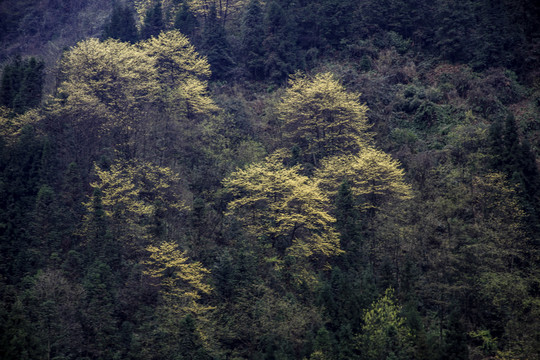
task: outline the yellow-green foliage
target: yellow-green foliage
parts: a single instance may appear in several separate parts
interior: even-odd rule
[[[360,197],[365,201],[361,205],[364,209],[376,207],[383,201],[388,201],[392,199],[406,199],[411,197],[411,186],[404,181],[404,172],[400,167],[399,161],[395,160],[389,155],[383,152],[370,147],[365,147],[358,154],[352,155],[343,155],[322,159],[320,168],[316,170],[315,177],[320,179],[320,186],[334,196],[343,182],[347,181],[350,185],[353,195]]]
[[[139,43],[138,48],[142,49],[150,58],[154,59],[160,83],[172,87],[181,85],[187,78],[194,77],[198,78],[202,80],[206,80],[211,76],[210,67],[207,61],[197,53],[187,38],[187,37],[176,30],[166,32],[162,32],[158,36]]]
[[[157,71],[159,82],[165,92],[160,95],[169,105],[176,118],[208,114],[217,110],[217,107],[207,93],[207,81],[211,74],[209,65],[206,59],[200,56],[184,35],[174,29],[173,31],[164,32],[139,44],[140,49],[153,60]]]
[[[12,144],[16,139],[21,132],[24,127],[28,125],[35,125],[40,122],[43,118],[40,112],[36,109],[30,110],[22,114],[16,116],[12,118],[10,116],[10,111],[6,108],[0,106],[0,137],[8,144]]]
[[[329,204],[328,198],[321,192],[316,183],[312,181],[307,177],[299,174],[300,167],[285,168],[281,162],[275,157],[269,157],[263,162],[254,164],[243,170],[238,170],[224,181],[224,185],[235,198],[228,204],[228,213],[237,217],[252,234],[266,240],[275,247],[279,244],[286,243],[286,254],[299,258],[303,258],[335,255],[341,253],[338,236],[333,227],[335,220],[327,211]]]
[[[179,212],[186,209],[180,177],[169,168],[156,166],[147,162],[137,161],[127,161],[117,160],[105,170],[95,164],[95,172],[98,179],[90,185],[100,190],[103,209],[106,216],[113,219],[112,223],[114,234],[119,240],[132,246],[148,241],[151,237],[147,219],[154,215],[158,205],[163,212],[171,212],[174,216],[178,216]],[[93,200],[91,197],[88,202],[84,203],[88,213],[85,223],[87,225],[91,217]]]
[[[299,146],[305,155],[309,155],[315,165],[322,157],[345,154],[354,154],[370,143],[373,135],[368,132],[369,128],[366,115],[367,107],[359,102],[360,94],[348,92],[332,73],[321,73],[312,78],[298,74],[292,77],[288,88],[277,109],[280,118],[284,125],[285,135],[293,145]]]
[[[398,359],[400,354],[407,353],[410,349],[412,337],[410,329],[405,325],[405,318],[400,315],[401,307],[396,302],[393,289],[389,288],[385,292],[384,296],[372,304],[370,308],[365,314],[363,319],[362,334],[357,338],[360,342],[360,348],[365,359],[373,360],[382,359],[386,359],[388,355],[392,354]]]
[[[141,112],[150,103],[156,100],[159,88],[154,60],[137,47],[111,39],[101,42],[97,39],[89,39],[79,43],[64,55],[62,62],[62,72],[63,80],[59,88],[59,93],[55,110],[62,116],[71,116],[72,121],[77,122],[91,121],[96,126],[101,126],[103,130],[107,131],[117,127],[128,129],[134,126],[137,119],[134,115]]]
[[[147,266],[143,273],[153,278],[157,279],[160,287],[160,292],[166,310],[180,316],[189,314],[200,315],[212,308],[198,303],[203,294],[208,294],[212,291],[212,287],[207,283],[206,276],[211,272],[199,262],[190,262],[185,252],[180,251],[177,244],[172,242],[163,242],[157,246],[151,245],[146,248],[149,254],[149,258],[143,264]]]

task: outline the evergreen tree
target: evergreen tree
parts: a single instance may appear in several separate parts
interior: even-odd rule
[[[115,299],[112,292],[114,284],[113,279],[113,274],[109,266],[98,260],[96,260],[88,269],[87,273],[83,282],[86,293],[86,305],[84,315],[84,330],[87,341],[87,354],[92,358],[107,358],[112,359],[118,356],[117,346],[119,342],[118,337],[119,332],[116,325],[116,320],[114,316]]]
[[[290,74],[301,67],[298,59],[299,55],[299,51],[297,43],[297,37],[298,31],[295,20],[290,13],[279,4],[277,0],[273,0],[267,3],[264,20],[265,34],[265,38],[262,44],[265,54],[265,73],[266,77],[277,83],[281,83]]]
[[[17,113],[22,113],[29,109],[37,106],[41,102],[43,81],[44,62],[33,57],[23,60],[18,56],[12,63],[5,66],[0,83],[0,104],[12,109]]]
[[[183,34],[190,38],[193,43],[196,32],[199,28],[200,25],[198,20],[186,0],[184,0],[180,6],[175,18],[174,24],[174,28],[179,30]]]
[[[355,203],[352,191],[349,183],[346,181],[341,184],[336,197],[336,227],[340,232],[340,236],[342,248],[347,252],[351,251],[353,256],[358,256],[361,252],[361,244],[360,217],[360,213]]]
[[[261,80],[264,76],[264,68],[265,56],[264,51],[261,45],[264,39],[263,14],[259,0],[251,0],[248,4],[243,20],[242,27],[242,36],[243,58],[246,67],[251,77],[256,80]]]
[[[12,63],[5,65],[3,70],[2,75],[0,86],[0,105],[2,105],[10,108],[13,106],[13,102],[18,93],[20,88],[20,84],[22,80],[22,76],[21,72],[22,62],[20,56],[17,56]]]
[[[202,44],[203,52],[206,56],[212,72],[212,78],[217,79],[223,79],[227,77],[229,72],[235,64],[231,54],[231,49],[226,37],[226,32],[220,20],[218,19],[215,4],[212,3],[204,25]]]
[[[458,311],[455,310],[449,314],[448,327],[445,337],[445,342],[442,349],[441,360],[469,360],[469,353],[467,345],[467,337],[465,328],[460,319]]]
[[[162,31],[164,27],[163,20],[163,14],[162,10],[161,1],[157,1],[155,6],[148,9],[145,16],[141,29],[140,39],[147,39],[157,36]]]
[[[111,38],[121,40],[119,41],[134,43],[138,41],[138,32],[136,27],[134,14],[131,8],[127,5],[123,6],[115,3],[111,17],[108,23],[106,24],[103,35],[103,39]]]

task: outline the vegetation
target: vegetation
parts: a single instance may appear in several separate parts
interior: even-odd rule
[[[540,91],[539,72],[540,6],[534,1],[367,0],[261,1],[144,0],[8,1],[0,3],[0,327],[0,359],[368,359],[372,360],[533,359],[540,357],[540,173]]]

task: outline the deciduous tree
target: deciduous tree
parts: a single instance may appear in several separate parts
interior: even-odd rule
[[[301,149],[306,161],[316,166],[322,158],[335,155],[354,154],[369,144],[372,138],[372,134],[368,132],[370,127],[366,118],[367,107],[359,102],[359,94],[348,92],[332,73],[321,73],[311,77],[298,74],[291,78],[288,89],[277,107],[279,116],[283,123],[285,135],[289,142],[291,147],[295,145]]]

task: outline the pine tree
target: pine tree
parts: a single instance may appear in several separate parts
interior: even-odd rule
[[[106,24],[103,35],[103,39],[111,38],[121,40],[119,41],[134,43],[138,41],[138,32],[136,27],[134,14],[131,8],[127,5],[123,6],[115,3],[111,17],[108,23]]]
[[[180,6],[179,10],[177,12],[174,23],[174,28],[179,30],[183,34],[190,38],[191,41],[193,41],[197,30],[198,30],[200,25],[198,20],[186,0],[184,0]]]
[[[204,25],[202,43],[203,53],[206,55],[212,71],[212,78],[217,79],[223,79],[227,77],[229,72],[235,64],[232,56],[231,49],[226,37],[226,32],[220,19],[218,19],[215,4],[212,3]]]
[[[161,1],[157,1],[155,6],[148,9],[145,16],[141,29],[140,39],[148,39],[152,37],[156,36],[164,29],[163,18],[163,14],[162,10]]]
[[[31,108],[38,106],[41,101],[42,94],[43,78],[44,62],[33,57],[23,60],[18,56],[12,63],[5,66],[0,84],[0,104],[12,109],[17,113],[22,113]]]
[[[265,38],[262,44],[265,54],[265,76],[276,83],[282,83],[288,75],[301,68],[298,58],[299,54],[299,49],[297,43],[297,37],[298,31],[296,22],[290,13],[279,4],[277,0],[271,0],[266,6],[264,22],[265,32]]]
[[[244,16],[242,26],[242,37],[243,57],[245,65],[251,77],[256,80],[260,80],[264,78],[264,64],[265,60],[264,51],[261,45],[264,39],[263,14],[259,0],[251,0],[248,4]]]

